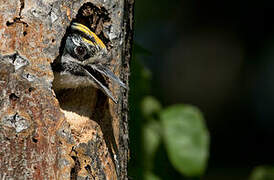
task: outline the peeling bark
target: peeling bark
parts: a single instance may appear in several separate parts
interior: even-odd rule
[[[69,1],[63,0],[0,0],[0,143],[0,179],[114,179],[127,179],[128,143],[128,103],[127,99],[128,91],[110,83],[109,86],[118,100],[118,104],[115,104],[105,96],[102,92],[91,87],[55,92],[51,88],[54,77],[51,68],[51,64],[60,55],[66,31],[73,19],[87,24],[101,38],[108,48],[112,70],[128,85],[129,67],[131,52],[133,24],[133,0],[118,1],[106,0],[98,0],[94,1],[80,0]]]

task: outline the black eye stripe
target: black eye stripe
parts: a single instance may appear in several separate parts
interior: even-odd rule
[[[81,61],[83,61],[90,57],[88,50],[85,46],[75,46],[73,50],[72,54],[69,54],[72,56],[77,59]]]
[[[76,55],[81,56],[81,57],[86,55],[87,51],[85,47],[80,46],[76,46],[74,50],[76,54]]]
[[[66,39],[65,49],[66,51],[64,52],[70,54],[70,56],[80,61],[84,61],[91,57],[96,57],[97,54],[101,55],[97,52],[100,52],[101,51],[100,47],[96,44],[90,44],[92,43],[87,41],[90,39],[87,39],[78,33],[70,34],[69,34]],[[100,58],[99,56],[98,58]]]

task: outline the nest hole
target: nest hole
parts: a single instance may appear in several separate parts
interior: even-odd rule
[[[9,99],[13,101],[15,101],[19,99],[19,98],[15,93],[11,93],[9,96]]]
[[[99,7],[95,5],[90,2],[86,2],[88,3],[83,4],[79,10],[77,16],[76,14],[76,19],[72,20],[81,23],[88,27],[103,41],[107,48],[108,49],[112,48],[111,47],[110,41],[108,37],[105,35],[104,30],[105,29],[110,26],[111,22],[108,11],[103,7]]]

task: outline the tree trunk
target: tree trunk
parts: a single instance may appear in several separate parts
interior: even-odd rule
[[[111,56],[111,69],[128,87],[129,71],[129,63],[131,55],[133,24],[133,6],[134,0],[117,1],[107,0],[76,0],[72,1],[62,0],[0,0],[0,179],[100,179],[127,179],[128,145],[128,89],[123,89],[112,83],[107,83],[118,101],[117,105],[108,99],[102,92],[91,87],[72,89],[56,92],[51,88],[54,76],[50,66],[58,56],[64,45],[64,38],[71,21],[77,21],[84,22],[104,41]]]

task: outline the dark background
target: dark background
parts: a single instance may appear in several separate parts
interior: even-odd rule
[[[141,58],[143,64],[151,71],[152,79],[152,94],[165,106],[180,103],[196,105],[204,114],[211,137],[210,154],[208,166],[205,176],[201,179],[212,180],[242,180],[248,178],[253,168],[258,165],[274,165],[274,147],[273,143],[274,135],[274,35],[273,5],[271,1],[263,0],[259,1],[213,0],[202,1],[198,0],[172,0],[168,1],[160,0],[156,1],[136,0],[135,9],[135,42],[152,53]]]

